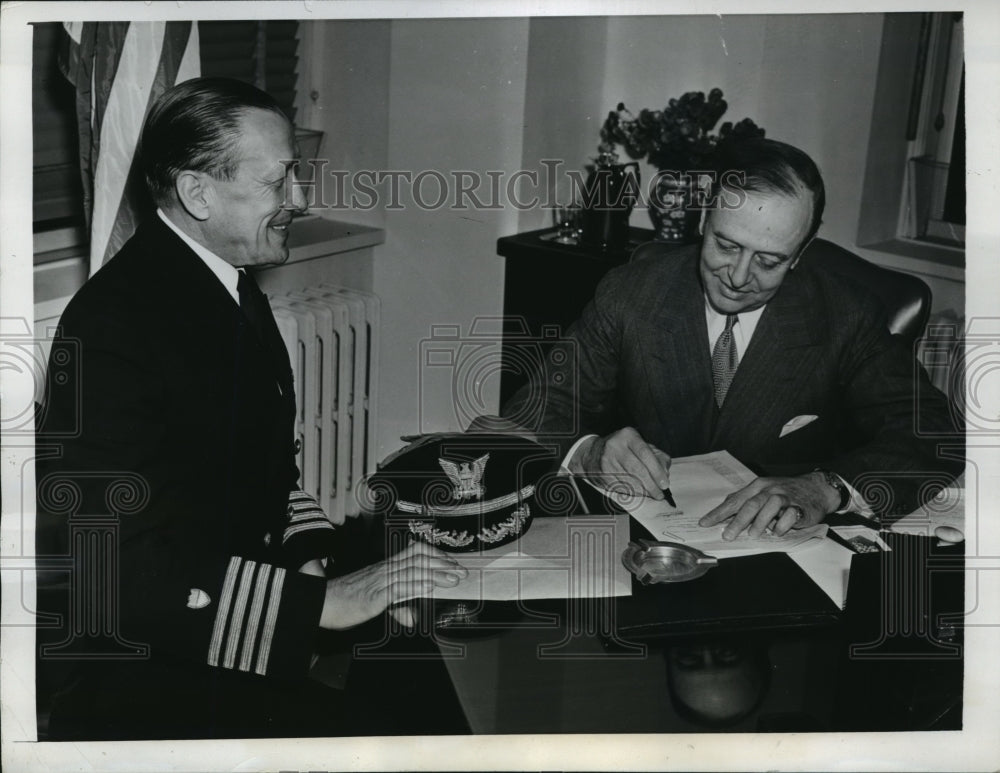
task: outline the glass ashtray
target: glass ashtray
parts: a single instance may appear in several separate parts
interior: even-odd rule
[[[642,584],[653,584],[688,581],[700,577],[718,564],[717,559],[689,546],[678,543],[653,541],[644,539],[629,543],[622,555],[622,563]]]

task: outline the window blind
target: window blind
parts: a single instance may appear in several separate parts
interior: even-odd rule
[[[298,22],[292,20],[277,21],[201,21],[199,27],[202,75],[214,77],[228,77],[252,83],[273,96],[291,120],[295,119],[294,109],[298,55]]]
[[[74,87],[67,81],[58,68],[57,55],[64,36],[61,23],[34,23],[32,87],[33,131],[33,202],[34,206],[33,219],[36,224],[44,221],[83,220],[82,187],[79,171],[79,157],[76,127]]]

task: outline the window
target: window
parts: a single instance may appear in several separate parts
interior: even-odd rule
[[[884,21],[860,211],[857,246],[915,261],[914,269],[960,282],[964,268],[965,172],[965,142],[962,14],[958,13],[886,13]]]
[[[33,219],[38,230],[40,224],[45,229],[82,221],[83,215],[78,146],[76,131],[75,101],[74,88],[60,72],[57,61],[57,53],[62,41],[62,25],[57,23],[34,24],[33,47],[33,164],[34,168]]]
[[[965,205],[965,133],[964,108],[963,17],[961,13],[922,13],[920,38],[907,129],[909,160],[906,187],[906,206],[902,207],[899,228],[901,236],[959,246],[964,245]]]

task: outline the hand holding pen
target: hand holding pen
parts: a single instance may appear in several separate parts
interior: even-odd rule
[[[671,507],[677,507],[670,492],[670,457],[663,451],[647,443],[634,428],[627,427],[606,436],[590,438],[582,443],[570,461],[570,471],[613,481],[633,481],[634,485],[641,487],[640,493],[657,500],[666,500]]]

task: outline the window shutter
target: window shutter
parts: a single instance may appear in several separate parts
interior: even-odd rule
[[[955,119],[956,125],[943,208],[943,220],[950,223],[966,225],[966,197],[965,182],[966,160],[966,147],[964,71],[963,70]]]
[[[79,152],[76,125],[74,89],[58,69],[57,54],[64,35],[61,23],[48,22],[33,24],[32,119],[33,131],[33,189],[34,221],[83,220],[82,191],[79,169]]]
[[[273,96],[292,121],[295,117],[296,75],[298,58],[297,21],[203,21],[199,23],[202,75],[214,77],[229,77],[252,83]]]

